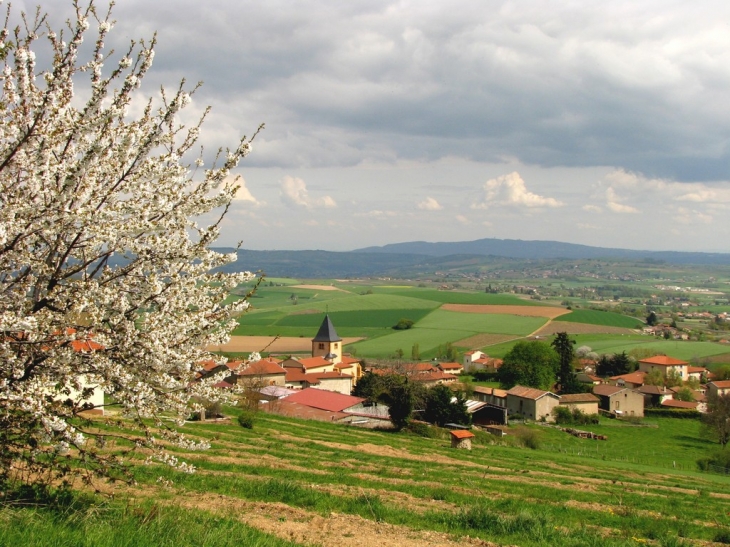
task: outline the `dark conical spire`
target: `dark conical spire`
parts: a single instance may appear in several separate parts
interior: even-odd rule
[[[317,334],[313,340],[313,342],[337,342],[342,340],[337,334],[335,329],[328,315],[326,315],[321,325]]]

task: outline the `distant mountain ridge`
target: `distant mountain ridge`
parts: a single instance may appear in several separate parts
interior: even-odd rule
[[[554,241],[523,240],[486,238],[471,241],[457,242],[430,242],[420,241],[391,244],[358,249],[352,252],[413,254],[442,257],[452,255],[498,256],[507,258],[528,259],[609,259],[654,260],[677,264],[699,264],[726,265],[730,264],[730,253],[716,253],[673,251],[655,251],[597,247]]]
[[[410,276],[425,272],[441,271],[488,263],[496,259],[509,261],[565,259],[570,260],[592,259],[642,261],[652,261],[680,265],[684,264],[720,266],[730,265],[730,254],[670,251],[643,251],[605,248],[551,241],[532,241],[489,239],[481,239],[476,241],[431,243],[422,241],[391,244],[380,247],[370,247],[347,252],[334,252],[318,250],[292,251],[267,251],[239,250],[237,261],[222,268],[223,271],[235,272],[244,270],[261,271],[272,277],[335,278],[370,276]],[[234,248],[216,249],[223,252],[233,252]]]

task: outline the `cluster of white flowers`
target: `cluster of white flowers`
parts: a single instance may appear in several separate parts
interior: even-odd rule
[[[0,138],[0,427],[12,441],[0,446],[1,463],[24,457],[23,442],[49,452],[85,450],[86,438],[74,417],[84,409],[84,385],[98,386],[144,428],[143,418],[152,417],[163,430],[162,412],[181,423],[189,413],[191,396],[214,397],[213,380],[195,381],[200,361],[211,357],[203,348],[225,342],[248,302],[224,303],[231,290],[255,275],[215,273],[236,257],[210,250],[218,235],[220,220],[203,227],[195,222],[214,211],[226,211],[237,189],[227,176],[252,149],[246,137],[224,156],[222,165],[204,170],[199,180],[182,161],[199,136],[196,126],[184,138],[176,120],[177,112],[190,102],[190,92],[180,86],[174,95],[147,107],[138,119],[127,119],[128,106],[154,58],[154,42],[131,47],[108,76],[103,76],[104,36],[113,27],[108,17],[100,21],[96,43],[86,64],[79,61],[79,49],[95,10],[79,7],[67,42],[50,30],[44,36],[51,49],[50,66],[40,72],[42,85],[36,85],[35,52],[38,29],[31,28],[27,36],[9,40],[7,29],[0,30],[0,38],[14,43],[0,52],[2,86]],[[89,99],[80,107],[73,88],[81,77],[89,78]],[[154,458],[189,472],[193,468],[177,461],[157,445]],[[190,449],[203,449],[207,446],[170,433],[166,438]]]

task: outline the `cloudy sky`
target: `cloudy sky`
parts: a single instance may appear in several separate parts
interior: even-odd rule
[[[263,122],[267,125],[238,171],[243,187],[225,223],[221,244],[243,241],[244,248],[345,250],[410,240],[459,241],[489,237],[546,240],[636,249],[730,251],[730,3],[659,0],[598,2],[586,1],[355,1],[119,0],[113,14],[118,21],[107,43],[120,51],[129,40],[158,34],[155,63],[141,90],[151,96],[162,84],[172,88],[180,78],[204,82],[186,113],[190,121],[209,104],[213,109],[201,137],[207,152],[236,142]],[[70,1],[47,0],[46,7],[57,21]]]

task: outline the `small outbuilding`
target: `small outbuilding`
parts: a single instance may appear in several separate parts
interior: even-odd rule
[[[451,440],[451,447],[461,449],[471,450],[472,446],[471,443],[471,439],[476,436],[469,431],[465,430],[450,430]]]

